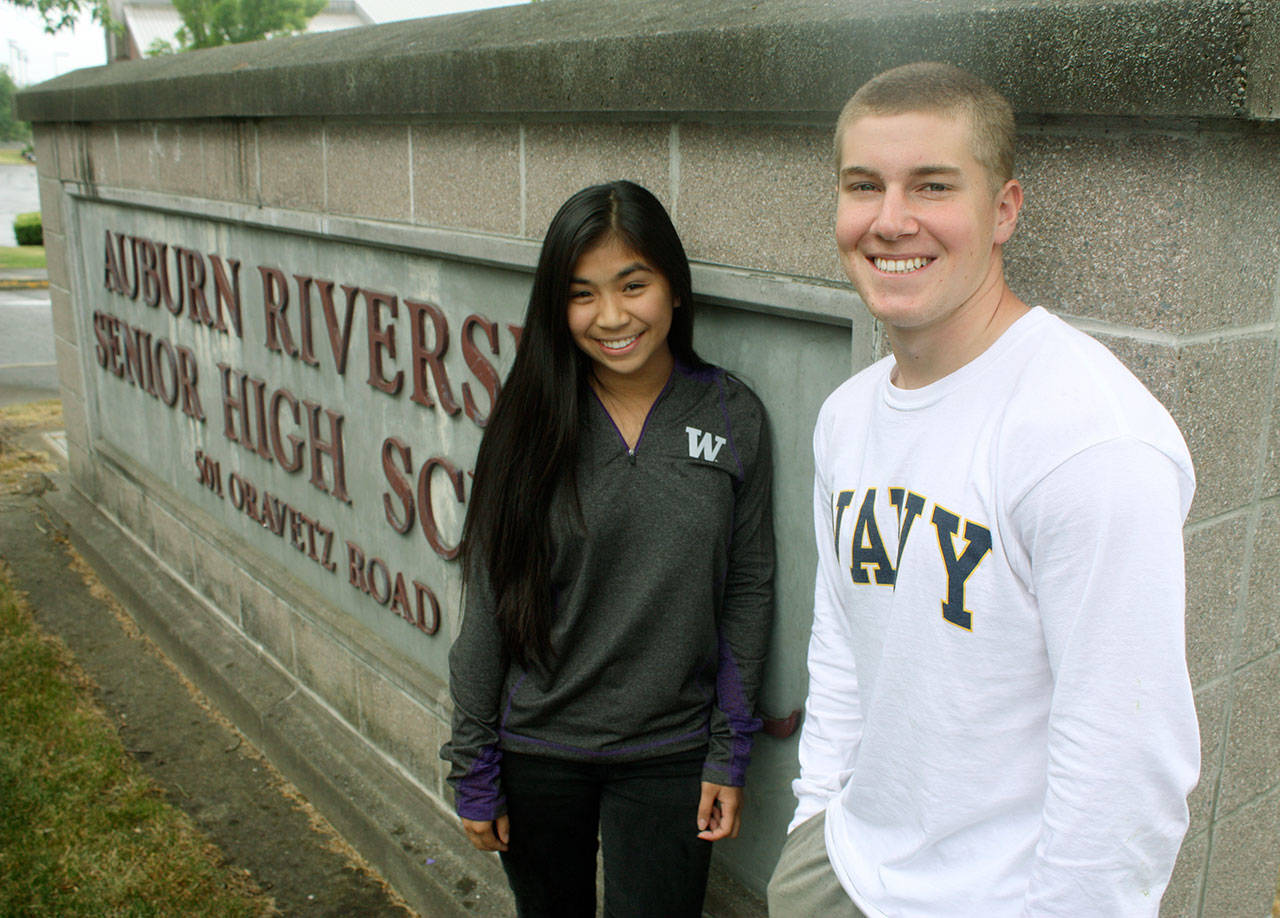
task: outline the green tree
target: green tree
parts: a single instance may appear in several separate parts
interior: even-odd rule
[[[82,12],[89,12],[94,20],[108,28],[112,22],[109,10],[108,0],[2,0],[18,7],[37,10],[44,19],[46,31],[52,33],[73,25]]]
[[[25,140],[29,135],[29,126],[24,122],[16,120],[14,113],[14,95],[16,87],[6,66],[0,66],[0,141]]]
[[[181,50],[204,48],[256,40],[305,30],[307,21],[326,6],[327,0],[172,0],[184,23],[177,35]]]
[[[174,0],[174,6],[185,23],[178,33],[179,51],[256,40],[279,34],[287,34],[305,30],[307,21],[326,6],[327,0]],[[46,30],[51,33],[72,26],[82,13],[89,12],[93,19],[108,28],[119,28],[110,15],[109,0],[0,0],[18,7],[37,10],[44,19]],[[167,44],[149,49],[147,53],[161,53],[172,50]]]

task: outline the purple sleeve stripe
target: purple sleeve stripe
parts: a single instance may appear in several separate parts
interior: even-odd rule
[[[746,774],[750,761],[750,757],[753,741],[750,735],[735,735],[732,743],[731,762],[729,770],[729,785],[734,786],[744,786],[746,782]]]
[[[738,478],[740,482],[745,480],[745,469],[738,453],[734,439],[732,425],[727,408],[724,377],[722,376],[717,379],[720,406],[724,420],[728,442],[738,470]]]
[[[719,636],[719,666],[717,674],[717,689],[719,705],[727,717],[732,735],[730,764],[729,769],[731,783],[740,784],[744,782],[752,745],[752,736],[762,725],[762,721],[753,716],[751,708],[747,701],[744,689],[737,665],[727,641],[721,632]]]
[[[467,774],[456,782],[456,809],[459,816],[466,819],[484,821],[496,818],[505,805],[505,799],[499,790],[501,751],[495,746],[485,746]]]
[[[703,766],[703,771],[711,771],[722,772],[726,774],[730,774],[730,770],[729,766],[723,763],[711,761],[706,761]]]

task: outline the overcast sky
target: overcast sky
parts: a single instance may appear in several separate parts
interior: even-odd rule
[[[34,85],[75,69],[102,65],[106,62],[103,31],[86,16],[74,27],[51,36],[44,32],[42,18],[34,11],[18,8],[4,0],[0,0],[0,64],[7,65],[11,75],[20,85]],[[514,4],[524,0],[362,0],[362,5],[376,21],[389,21]]]

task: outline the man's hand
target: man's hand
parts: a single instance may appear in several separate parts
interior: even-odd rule
[[[703,781],[701,786],[702,790],[697,819],[698,838],[709,841],[736,837],[739,831],[743,796],[742,788],[715,784]]]
[[[509,833],[509,817],[505,814],[492,821],[476,821],[463,818],[461,821],[469,839],[473,846],[482,851],[508,851]]]

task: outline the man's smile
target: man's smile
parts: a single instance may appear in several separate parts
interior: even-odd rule
[[[910,273],[923,268],[933,262],[933,258],[923,257],[901,258],[896,259],[881,257],[871,257],[870,260],[878,271],[885,273],[896,274]]]

